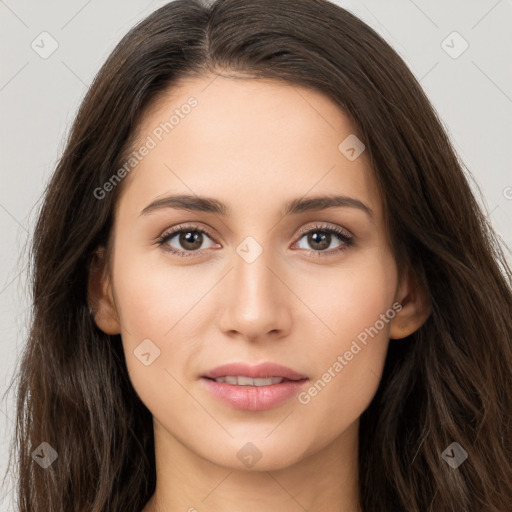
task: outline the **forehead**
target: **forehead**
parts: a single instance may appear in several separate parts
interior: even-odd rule
[[[247,208],[256,207],[257,211],[281,209],[283,203],[301,196],[335,193],[355,196],[372,204],[372,209],[380,216],[379,196],[365,150],[356,160],[347,158],[346,148],[358,143],[361,138],[351,120],[331,99],[317,91],[282,81],[214,76],[183,80],[162,94],[145,114],[138,128],[136,141],[132,148],[135,152],[150,141],[151,148],[131,172],[126,187],[126,199],[143,209],[145,202],[161,195],[178,192],[212,196],[231,205],[237,202]]]

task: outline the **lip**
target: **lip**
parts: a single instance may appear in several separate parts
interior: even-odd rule
[[[253,378],[258,378],[281,377],[290,380],[299,380],[307,378],[307,376],[299,373],[287,367],[276,363],[265,362],[257,365],[249,365],[245,363],[230,363],[219,366],[205,373],[202,377],[207,377],[211,379],[227,376],[245,376]]]
[[[252,411],[260,411],[269,409],[279,406],[295,396],[308,381],[308,377],[284,366],[274,363],[264,363],[254,366],[241,363],[231,363],[214,368],[201,377],[201,381],[213,396],[225,404],[237,409]],[[281,377],[287,379],[281,383],[264,386],[240,386],[214,381],[215,378],[225,376],[245,376],[255,378]]]

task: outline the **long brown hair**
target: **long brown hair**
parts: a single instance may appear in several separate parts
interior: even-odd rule
[[[360,422],[359,470],[360,498],[364,512],[476,511],[501,512],[512,510],[512,275],[497,237],[472,194],[466,170],[455,153],[431,104],[403,60],[378,34],[355,16],[326,0],[221,0],[211,3],[194,0],[178,0],[165,5],[137,25],[122,39],[98,74],[81,105],[62,156],[48,186],[35,231],[31,253],[33,305],[31,329],[18,372],[16,433],[12,456],[16,462],[18,507],[21,512],[104,511],[140,512],[153,493],[156,482],[152,417],[133,389],[126,368],[120,336],[105,335],[95,325],[87,304],[88,267],[94,250],[108,242],[113,220],[112,211],[123,182],[99,201],[93,193],[122,166],[139,122],[151,104],[183,77],[219,73],[275,79],[315,89],[337,103],[360,130],[382,198],[393,251],[400,271],[410,267],[427,292],[433,309],[424,326],[404,340],[391,340],[380,387]],[[58,452],[58,460],[43,470],[30,455],[44,441]],[[468,459],[454,470],[440,455],[455,441],[468,453]]]

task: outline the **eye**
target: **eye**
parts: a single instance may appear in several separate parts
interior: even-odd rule
[[[205,236],[211,239],[209,234],[204,230],[195,226],[180,226],[170,231],[165,233],[158,239],[157,243],[168,251],[183,257],[193,256],[204,249],[211,247],[211,246],[204,247]],[[176,248],[173,244],[177,244],[182,247]]]
[[[212,241],[211,235],[206,231],[194,225],[189,226],[178,226],[160,236],[157,242],[163,249],[180,257],[187,257],[196,255],[200,253],[204,250],[213,247],[213,243],[204,247],[204,242],[208,239]],[[311,252],[316,256],[328,256],[348,249],[353,243],[353,237],[343,230],[336,227],[322,225],[318,225],[303,232],[298,242],[300,249],[307,249],[299,244],[304,239],[312,247]],[[331,246],[336,239],[341,243],[333,248]]]
[[[299,241],[299,248],[306,248],[300,246],[300,243],[305,237],[306,243],[310,245],[314,254],[318,256],[328,256],[334,253],[338,253],[347,249],[353,244],[353,237],[341,229],[336,227],[317,225],[303,233]],[[340,241],[339,245],[332,248],[331,245],[336,238]],[[332,250],[326,251],[328,250],[330,246]]]

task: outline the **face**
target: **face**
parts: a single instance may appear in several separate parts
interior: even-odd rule
[[[334,102],[316,91],[273,81],[208,77],[181,82],[145,115],[133,149],[144,155],[127,177],[116,207],[109,276],[106,281],[105,304],[96,320],[107,333],[121,332],[130,379],[139,396],[152,413],[157,432],[210,462],[232,468],[242,468],[245,454],[261,454],[257,469],[276,469],[288,466],[316,453],[357,429],[359,417],[369,404],[378,387],[390,336],[396,331],[403,288],[397,279],[397,268],[387,240],[380,197],[366,155],[354,137],[355,129]],[[210,380],[212,376],[251,377],[259,380],[229,378],[223,383]],[[248,365],[240,368],[213,370],[229,363]],[[312,201],[320,197],[331,197],[331,202]]]

